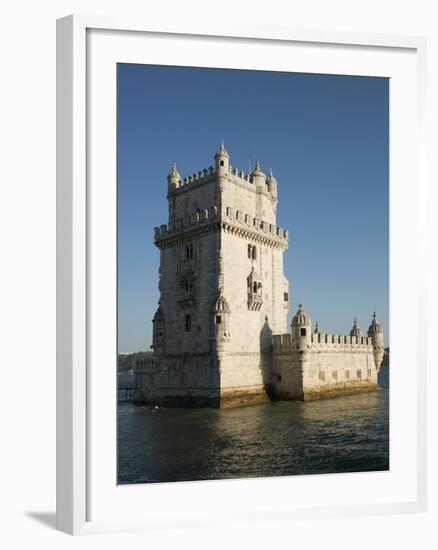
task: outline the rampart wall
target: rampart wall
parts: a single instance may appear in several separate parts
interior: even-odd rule
[[[334,334],[312,334],[310,342],[304,346],[294,345],[290,334],[273,335],[273,350],[272,379],[275,398],[310,400],[363,391],[370,391],[378,388],[377,373],[373,352],[372,338],[368,337],[349,336]]]

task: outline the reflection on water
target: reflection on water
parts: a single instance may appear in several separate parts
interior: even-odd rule
[[[162,409],[155,411],[128,403],[120,403],[118,413],[118,483],[133,483],[198,480],[325,473],[386,470],[389,466],[388,387],[382,387],[381,391],[307,403],[295,402],[283,402],[230,410],[200,409]]]

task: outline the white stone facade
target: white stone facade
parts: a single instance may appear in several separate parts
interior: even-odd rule
[[[322,396],[325,386],[350,387],[376,386],[377,374],[374,359],[372,337],[357,341],[320,341],[321,335],[310,335],[311,327],[307,327],[309,339],[295,338],[296,327],[292,326],[292,335],[286,333],[290,294],[288,282],[283,273],[283,254],[288,245],[288,232],[276,226],[277,183],[271,172],[265,177],[258,163],[250,175],[231,167],[228,154],[222,143],[215,156],[215,165],[182,179],[174,166],[168,177],[169,222],[155,229],[155,242],[160,251],[159,305],[153,321],[153,359],[141,362],[137,369],[137,400],[167,405],[186,406],[234,406],[258,402],[272,398],[303,399]],[[356,383],[343,383],[347,372]],[[363,374],[357,383],[359,368]]]
[[[349,335],[321,334],[318,325],[313,333],[310,319],[301,304],[291,324],[291,334],[273,335],[273,359],[272,378],[273,392],[277,399],[287,399],[310,400],[343,394],[374,390],[378,388],[377,374],[383,359],[384,349],[383,331],[374,314],[367,336],[363,335],[356,321]]]

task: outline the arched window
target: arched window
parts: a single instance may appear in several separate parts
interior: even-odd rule
[[[252,248],[251,244],[248,244],[248,258],[250,258],[251,260],[252,254]]]
[[[256,246],[253,246],[252,249],[252,259],[255,260],[256,260],[257,256],[257,253]]]

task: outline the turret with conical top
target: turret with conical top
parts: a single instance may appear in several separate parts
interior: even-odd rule
[[[230,158],[228,153],[225,148],[223,140],[222,141],[215,155],[215,169],[217,176],[217,181],[218,187],[222,192],[226,186],[226,179],[230,172]]]
[[[273,175],[272,170],[270,167],[269,173],[266,179],[266,183],[268,190],[270,193],[273,199],[277,199],[277,181],[275,177]]]
[[[219,176],[223,176],[229,173],[229,162],[230,158],[228,153],[225,148],[223,140],[222,141],[215,155],[216,172]]]
[[[376,312],[374,312],[371,324],[368,329],[367,335],[372,338],[374,360],[376,368],[378,371],[384,358],[384,339],[383,330],[380,324],[377,319]]]
[[[176,168],[176,163],[174,162],[171,170],[167,177],[168,181],[168,190],[171,191],[178,188],[180,186],[181,178],[181,177],[179,173]]]
[[[312,323],[310,318],[305,312],[302,304],[299,304],[297,312],[293,318],[291,324],[291,332],[292,346],[301,350],[307,348],[311,341],[311,333]]]
[[[355,316],[353,326],[350,332],[350,336],[353,337],[362,337],[363,335],[363,334],[357,321],[357,319]]]
[[[266,176],[261,170],[259,161],[256,161],[254,170],[251,174],[251,180],[257,189],[258,188],[264,190],[266,183]]]

